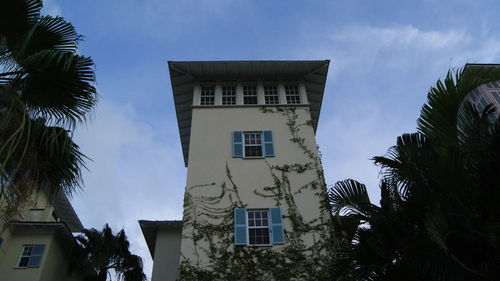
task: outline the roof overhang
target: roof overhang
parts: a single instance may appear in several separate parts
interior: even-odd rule
[[[53,203],[54,205],[56,215],[65,223],[72,232],[81,232],[84,227],[83,226],[80,220],[68,199],[67,196],[60,192],[55,198]]]
[[[476,63],[466,63],[464,67],[464,71],[466,71],[472,69],[493,68],[500,68],[500,64],[494,64]]]
[[[72,232],[66,224],[62,222],[40,222],[36,221],[32,222],[28,221],[14,221],[9,224],[15,227],[13,233],[20,234],[54,234],[57,239],[66,243],[76,243],[76,241],[72,233]]]
[[[304,60],[302,61],[169,61],[168,63],[177,118],[185,166],[187,166],[188,162],[192,110],[194,86],[197,81],[284,81],[301,81],[305,85],[307,93],[314,130],[317,128],[330,60]]]
[[[175,231],[182,232],[182,221],[178,220],[164,221],[157,221],[139,220],[139,223],[147,244],[151,255],[154,260],[154,255],[156,243],[156,239],[158,231],[160,230]]]

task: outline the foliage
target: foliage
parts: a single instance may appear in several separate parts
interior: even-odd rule
[[[80,170],[84,165],[85,156],[80,153],[78,147],[72,140],[72,131],[78,122],[84,122],[95,104],[97,96],[94,84],[95,79],[92,59],[79,55],[77,46],[82,36],[77,34],[73,26],[60,17],[41,16],[40,11],[43,4],[41,0],[10,0],[1,2],[0,7],[0,185],[0,198],[4,201],[2,213],[6,219],[15,213],[21,204],[27,200],[34,189],[43,189],[50,195],[62,192],[68,195],[82,184]]]
[[[118,280],[129,281],[141,281],[146,280],[143,270],[142,260],[139,256],[131,254],[129,247],[129,242],[123,229],[114,235],[107,223],[101,231],[94,229],[84,229],[82,235],[76,237],[78,244],[73,251],[70,262],[72,271],[82,273],[91,272],[83,277],[87,281],[104,281],[109,280],[107,276],[111,277],[113,270]],[[85,269],[86,263],[81,261],[88,261],[92,270]]]
[[[382,180],[380,184],[381,196],[380,207],[370,203],[365,185],[353,180],[339,181],[328,191],[333,210],[337,215],[337,252],[334,264],[337,280],[496,280],[500,274],[500,204],[500,120],[492,120],[491,115],[494,110],[491,106],[485,108],[483,112],[477,112],[475,107],[466,97],[476,87],[487,82],[500,79],[499,69],[475,70],[459,71],[454,76],[451,70],[443,81],[439,81],[429,92],[427,103],[423,106],[416,133],[399,136],[396,145],[390,148],[386,156],[372,158],[381,169]]]
[[[233,208],[248,206],[244,199],[240,195],[237,179],[233,178],[229,167],[226,163],[226,181],[219,186],[219,193],[212,196],[194,196],[196,190],[206,189],[206,195],[218,188],[217,183],[189,187],[186,192],[184,207],[185,212],[183,221],[184,227],[183,238],[193,241],[195,256],[194,261],[186,257],[181,257],[180,280],[239,280],[243,281],[274,280],[286,281],[290,280],[331,280],[331,270],[329,266],[331,254],[331,215],[320,159],[317,152],[306,145],[305,138],[301,136],[300,129],[305,126],[311,126],[311,122],[299,123],[295,107],[263,107],[261,111],[268,114],[281,114],[290,131],[290,141],[296,145],[298,150],[304,153],[308,162],[277,165],[267,164],[274,183],[264,187],[256,187],[254,194],[260,197],[274,200],[276,205],[285,210],[284,218],[291,226],[290,232],[285,230],[286,244],[278,247],[255,247],[233,246]],[[320,202],[322,217],[309,221],[304,219],[296,202],[304,191],[315,194]],[[290,178],[300,176],[312,179],[302,186],[297,186]],[[313,238],[314,243],[306,243],[304,238]]]

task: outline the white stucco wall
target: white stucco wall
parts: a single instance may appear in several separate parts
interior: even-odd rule
[[[266,208],[275,207],[275,201],[271,198],[264,198],[255,194],[253,190],[262,191],[264,187],[274,185],[268,165],[279,165],[299,163],[304,164],[310,161],[301,149],[289,140],[292,136],[286,123],[288,119],[280,113],[262,113],[259,107],[242,107],[193,107],[188,168],[187,188],[198,185],[214,183],[216,184],[207,188],[193,189],[190,194],[194,197],[216,195],[220,190],[220,185],[225,182],[229,184],[226,174],[226,162],[238,187],[240,196],[249,208]],[[232,131],[261,131],[269,130],[273,132],[275,156],[261,159],[252,159],[232,158]],[[315,191],[307,189],[294,197],[300,212],[306,221],[318,218],[320,214],[320,198]],[[292,192],[296,191],[302,186],[317,178],[315,171],[308,171],[302,174],[289,176],[292,186]],[[301,126],[300,131],[300,136],[305,138],[305,144],[317,155],[316,145],[313,128],[309,126]],[[197,260],[194,253],[193,242],[189,239],[182,239],[181,251],[184,256],[193,260]],[[298,115],[297,124],[304,123],[311,119],[307,105],[295,108]],[[182,234],[190,235],[192,229],[186,225]],[[290,230],[289,220],[284,219],[285,229]],[[305,238],[305,243],[312,243],[312,235]],[[287,208],[282,206],[282,213],[286,214]],[[227,201],[223,201],[221,205],[227,205]]]
[[[68,274],[68,265],[66,248],[55,239],[55,235],[53,231],[39,230],[41,231],[32,231],[28,233],[15,233],[10,237],[9,242],[3,249],[5,254],[0,257],[0,280],[13,281],[43,281],[66,280],[72,281],[81,280],[76,274]],[[44,244],[46,245],[42,259],[39,267],[33,268],[21,268],[17,267],[23,245],[31,245],[33,244]]]
[[[175,281],[178,276],[178,271],[181,240],[181,230],[173,230],[163,229],[160,227],[157,233],[155,248],[154,262],[152,274],[152,281]]]

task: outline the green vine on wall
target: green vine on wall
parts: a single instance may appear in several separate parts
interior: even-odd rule
[[[316,280],[332,280],[330,263],[333,252],[332,219],[320,157],[316,151],[307,146],[305,138],[300,135],[301,127],[313,125],[311,120],[304,123],[298,123],[298,115],[295,107],[262,107],[260,112],[270,114],[281,114],[285,119],[291,135],[290,141],[295,144],[307,157],[307,162],[278,165],[271,165],[266,161],[274,184],[254,191],[257,196],[274,199],[276,206],[282,207],[284,220],[288,220],[292,231],[285,230],[285,245],[276,247],[258,247],[234,246],[233,221],[233,209],[248,207],[238,193],[238,186],[226,162],[226,173],[227,181],[220,185],[218,193],[212,196],[192,196],[191,192],[196,189],[209,189],[212,193],[216,184],[214,183],[189,187],[186,192],[184,206],[184,228],[192,229],[182,238],[192,239],[193,243],[195,261],[183,256],[181,261],[179,281],[230,280],[250,281],[263,280],[277,280],[281,281]],[[320,199],[321,217],[309,221],[304,220],[294,199],[307,189],[313,190]],[[290,175],[299,175],[312,171],[315,179],[299,187],[294,186],[290,179]],[[312,237],[313,242],[306,243],[304,239],[307,236]]]

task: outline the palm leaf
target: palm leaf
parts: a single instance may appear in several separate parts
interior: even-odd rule
[[[30,24],[36,21],[40,16],[40,12],[43,5],[42,0],[9,0],[7,1],[1,1],[0,6],[0,37],[5,37],[17,41],[21,37],[25,30],[29,28]]]
[[[97,95],[95,87],[92,84],[95,80],[92,60],[90,58],[53,50],[45,50],[31,56],[24,61],[22,65],[27,74],[18,77],[15,83],[16,88],[20,89],[20,98],[26,105],[28,110],[32,116],[45,118],[55,124],[66,124],[73,125],[78,121],[85,121],[85,116],[93,107],[97,100]]]
[[[71,23],[67,22],[61,17],[42,16],[31,26],[29,30],[27,30],[21,41],[17,44],[16,48],[11,48],[11,50],[14,54],[14,57],[20,61],[34,54],[44,50],[56,50],[65,52],[76,53],[77,45],[81,37],[75,30]]]
[[[332,210],[335,214],[340,215],[358,216],[362,219],[367,219],[375,206],[370,203],[369,197],[365,185],[351,179],[337,182],[330,190],[328,194]]]
[[[449,146],[457,144],[457,121],[459,109],[468,94],[474,89],[482,84],[497,80],[500,80],[500,69],[494,68],[485,68],[481,69],[471,69],[466,72],[458,70],[454,77],[452,71],[449,71],[444,81],[438,81],[435,87],[431,88],[428,94],[428,101],[422,108],[420,116],[417,122],[417,130],[441,144]]]

